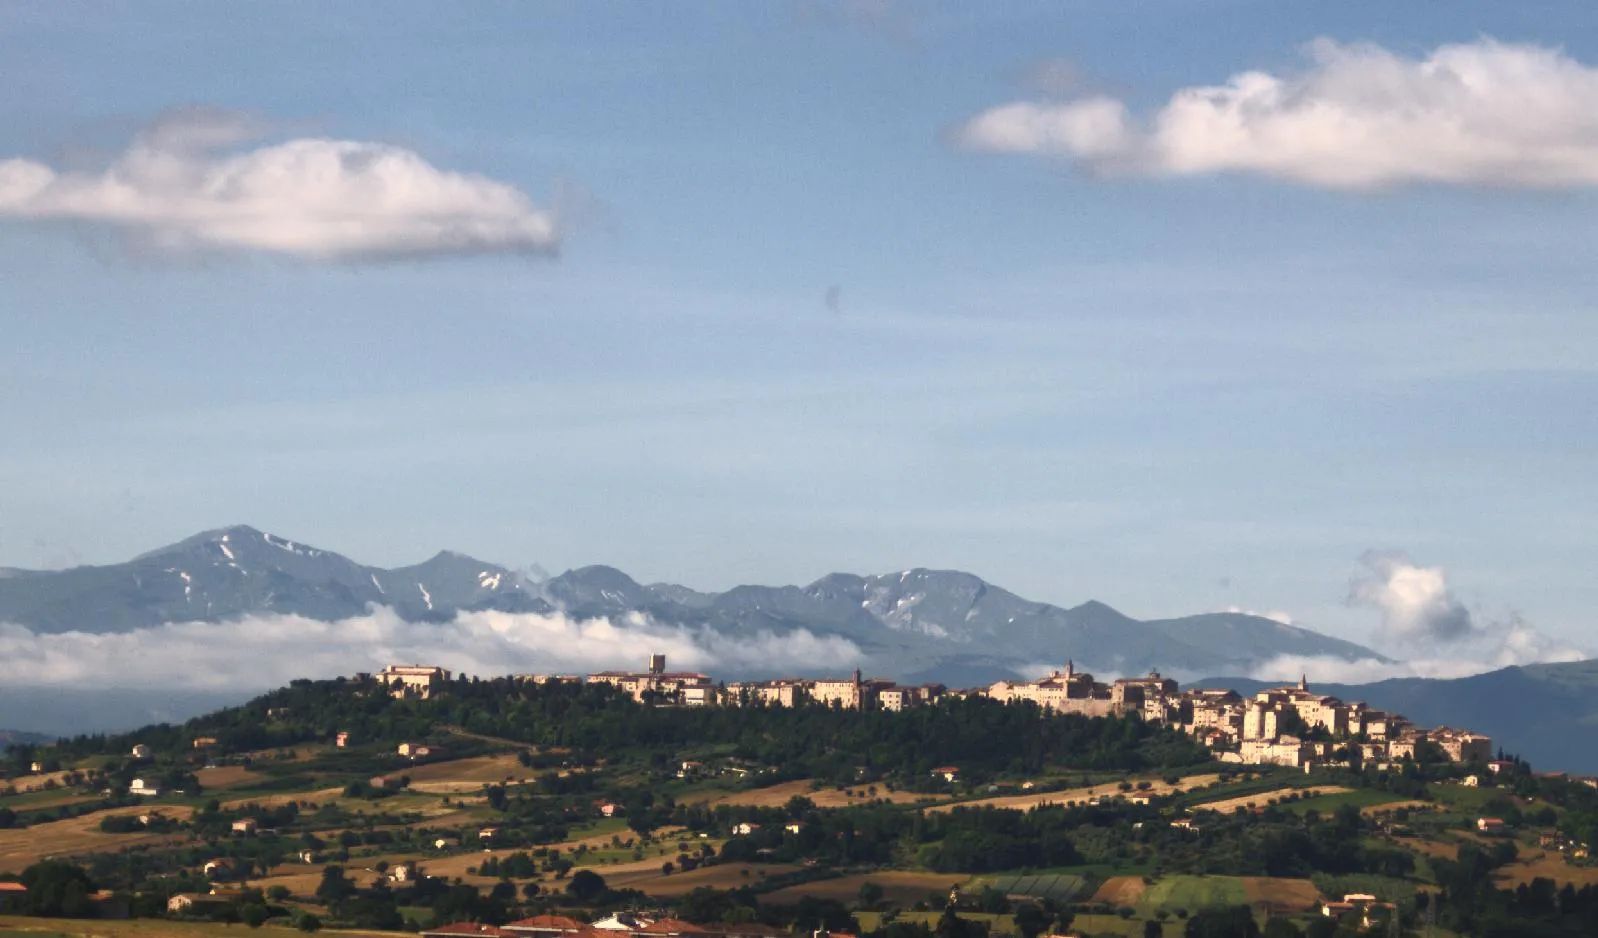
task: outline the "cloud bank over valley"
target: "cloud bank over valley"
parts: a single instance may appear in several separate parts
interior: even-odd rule
[[[649,653],[664,653],[672,669],[705,671],[725,675],[817,668],[846,672],[864,661],[862,652],[853,642],[800,630],[782,634],[763,632],[733,637],[712,630],[665,626],[638,614],[615,619],[575,619],[562,614],[515,614],[491,611],[461,612],[447,622],[409,622],[387,607],[375,607],[366,615],[329,622],[293,615],[257,615],[221,622],[175,622],[129,632],[94,634],[78,631],[44,635],[14,624],[0,624],[0,683],[12,687],[113,687],[130,690],[263,690],[282,686],[297,678],[325,678],[375,670],[395,662],[423,662],[482,677],[521,673],[582,673],[609,668],[640,669]]]

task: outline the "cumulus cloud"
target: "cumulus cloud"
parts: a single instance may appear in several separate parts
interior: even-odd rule
[[[1380,610],[1383,618],[1381,636],[1411,651],[1409,660],[1388,661],[1289,656],[1278,657],[1257,668],[1252,676],[1264,680],[1284,680],[1305,673],[1313,679],[1342,683],[1362,683],[1397,677],[1457,678],[1516,665],[1583,660],[1588,652],[1542,633],[1516,614],[1503,619],[1485,618],[1469,609],[1454,593],[1444,568],[1421,566],[1399,551],[1368,551],[1359,558],[1365,572],[1351,580],[1349,602]]]
[[[1477,630],[1472,614],[1449,588],[1445,571],[1440,567],[1420,567],[1402,552],[1372,550],[1362,555],[1359,562],[1369,571],[1351,582],[1349,598],[1351,602],[1378,608],[1382,611],[1384,629],[1389,637],[1408,642],[1427,640],[1451,641],[1469,636]]]
[[[1307,45],[1307,65],[1295,73],[1252,71],[1235,74],[1223,85],[1181,88],[1153,113],[1139,118],[1114,96],[1087,95],[1063,102],[1015,102],[989,109],[956,128],[956,140],[975,149],[1062,157],[1094,172],[1158,176],[1185,176],[1229,172],[1257,174],[1324,188],[1370,189],[1416,183],[1544,188],[1598,185],[1598,71],[1552,48],[1490,40],[1440,46],[1423,58],[1409,58],[1371,44],[1344,44],[1322,38]]]
[[[222,623],[178,622],[126,633],[94,634],[79,632],[40,635],[18,625],[0,624],[0,686],[114,686],[120,689],[253,690],[280,686],[300,677],[329,677],[376,670],[393,662],[423,661],[480,677],[536,672],[576,673],[613,667],[642,668],[645,653],[665,653],[674,668],[736,673],[853,668],[865,657],[853,642],[803,631],[729,636],[714,631],[663,625],[637,613],[620,619],[573,619],[562,614],[538,615],[488,611],[460,613],[448,623],[409,623],[389,608],[379,607],[362,616],[331,622],[290,615],[252,616]]]
[[[68,222],[112,229],[135,248],[162,256],[251,251],[315,262],[331,262],[509,252],[544,254],[558,250],[560,232],[555,213],[538,208],[514,186],[481,176],[438,169],[412,150],[381,143],[302,137],[268,144],[259,143],[271,128],[259,118],[224,111],[187,109],[167,114],[139,133],[107,166],[91,171],[59,169],[25,158],[0,159],[0,218],[32,222]]]

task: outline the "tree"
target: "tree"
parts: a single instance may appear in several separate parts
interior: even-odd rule
[[[89,897],[94,890],[94,885],[84,870],[68,862],[45,860],[26,868],[21,875],[21,882],[27,889],[25,906],[32,915],[54,917],[87,917],[93,913],[93,905]]]
[[[1246,905],[1204,909],[1194,913],[1187,921],[1184,931],[1185,938],[1258,938],[1259,930],[1250,907]]]
[[[1288,919],[1278,917],[1269,920],[1262,932],[1262,938],[1303,938],[1303,932]]]
[[[574,899],[580,903],[586,904],[594,902],[607,891],[607,885],[603,877],[591,870],[583,869],[573,874],[566,887],[566,892]]]
[[[1158,920],[1148,920],[1144,922],[1142,932],[1144,938],[1163,938],[1164,932],[1163,926]]]
[[[331,865],[324,868],[321,881],[314,894],[320,903],[331,908],[346,899],[356,891],[355,883],[344,875],[343,867]]]
[[[868,908],[875,907],[877,903],[882,901],[885,893],[882,886],[869,880],[861,884],[857,895],[862,904]]]
[[[321,921],[317,916],[311,913],[304,913],[298,919],[297,926],[299,930],[309,933],[315,933],[321,929]]]
[[[1048,928],[1050,918],[1037,904],[1027,903],[1016,909],[1014,913],[1014,922],[1017,930],[1023,938],[1036,938]]]
[[[268,909],[262,904],[256,903],[249,903],[242,906],[240,914],[243,921],[251,928],[259,928],[269,917]]]

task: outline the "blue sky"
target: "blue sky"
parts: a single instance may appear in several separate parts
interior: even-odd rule
[[[1518,615],[1549,636],[1583,647],[1598,596],[1598,335],[1593,134],[1579,93],[1598,61],[1598,10],[1580,3],[1132,3],[900,4],[879,2],[774,4],[140,4],[9,3],[0,15],[0,158],[84,181],[173,114],[240,115],[223,150],[239,153],[289,140],[362,141],[410,152],[428,169],[492,181],[493,242],[464,252],[384,231],[356,244],[255,229],[119,219],[47,192],[0,214],[0,566],[112,562],[205,528],[245,522],[378,564],[412,563],[446,546],[509,565],[611,563],[639,577],[709,588],[922,566],[965,568],[1029,597],[1069,605],[1095,597],[1141,617],[1239,606],[1359,639],[1403,637],[1391,605],[1347,601],[1367,550],[1405,551],[1416,568],[1446,570],[1447,595],[1488,623]],[[1475,114],[1513,151],[1484,163],[1445,154],[1415,169],[1376,160],[1377,185],[1327,180],[1371,153],[1233,151],[1229,169],[1189,169],[1201,146],[1137,130],[1183,88],[1218,85],[1250,69],[1285,77],[1316,70],[1305,45],[1319,37],[1417,64],[1442,46],[1540,48],[1569,66],[1552,78],[1585,113]],[[1129,136],[980,137],[975,118],[1019,101],[1063,121],[1076,102],[1114,99],[1134,118]],[[292,222],[302,185],[292,178],[274,207]]]

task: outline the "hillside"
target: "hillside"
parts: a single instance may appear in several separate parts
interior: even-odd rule
[[[394,699],[368,680],[305,681],[177,726],[150,726],[120,737],[83,737],[0,761],[0,874],[33,883],[22,903],[40,915],[95,916],[94,888],[140,917],[210,925],[238,922],[416,932],[459,922],[500,924],[553,913],[586,922],[626,909],[663,923],[636,923],[618,938],[693,932],[723,938],[783,938],[825,928],[876,938],[993,938],[1028,922],[1059,933],[1150,935],[1152,923],[1205,923],[1209,934],[1242,934],[1240,922],[1279,921],[1310,935],[1326,900],[1363,892],[1394,904],[1382,910],[1414,927],[1425,909],[1418,896],[1449,890],[1441,924],[1457,935],[1538,918],[1545,936],[1579,935],[1598,906],[1598,868],[1560,851],[1598,835],[1598,792],[1576,781],[1538,778],[1517,765],[1475,787],[1459,783],[1475,766],[1409,763],[1397,771],[1218,766],[1187,736],[1130,718],[1085,718],[974,697],[896,713],[801,705],[798,709],[649,707],[604,686],[502,680],[454,680],[432,700]],[[61,919],[4,918],[0,929],[64,933]],[[1486,811],[1508,820],[1496,842],[1477,837],[1474,818]],[[131,938],[145,929],[99,919],[91,934]],[[42,887],[67,878],[82,888]],[[1546,902],[1566,882],[1568,899]]]

